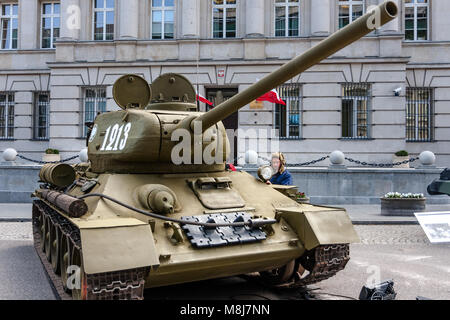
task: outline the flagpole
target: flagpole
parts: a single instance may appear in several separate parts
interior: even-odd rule
[[[197,72],[196,77],[197,95],[200,94],[199,89],[199,66],[200,48],[200,38],[198,41],[197,59],[196,74]],[[197,111],[200,111],[200,105],[198,100],[196,96]]]

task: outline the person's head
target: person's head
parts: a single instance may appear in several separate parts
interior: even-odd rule
[[[272,156],[271,165],[275,172],[278,172],[283,173],[285,170],[286,161],[284,156],[281,152],[272,154]]]

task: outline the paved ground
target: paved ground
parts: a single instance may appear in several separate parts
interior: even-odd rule
[[[419,225],[395,225],[387,226],[373,225],[371,226],[355,226],[363,242],[351,246],[351,259],[345,270],[341,271],[337,276],[310,287],[318,299],[357,299],[361,288],[369,280],[378,275],[376,282],[392,279],[395,281],[395,289],[398,293],[398,299],[415,299],[418,295],[436,299],[450,299],[450,245],[431,245]],[[0,294],[0,299],[55,299],[37,256],[32,245],[31,222],[13,223],[1,222],[0,227]],[[246,299],[303,299],[302,293],[298,291],[274,290],[266,288],[256,283],[246,281],[237,277],[233,277],[151,290],[146,292],[145,299],[231,299],[235,300]]]
[[[407,223],[417,223],[416,217],[391,217],[381,216],[380,211],[380,205],[330,205],[328,206],[345,208],[349,214],[353,222],[359,224],[376,224]],[[0,221],[31,221],[31,204],[10,204],[0,203]],[[433,211],[450,211],[450,205],[428,205],[426,211],[432,212]]]

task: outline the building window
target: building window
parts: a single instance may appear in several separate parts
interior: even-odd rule
[[[34,118],[33,124],[34,128],[34,139],[39,140],[49,140],[49,120],[50,98],[50,92],[39,92],[35,94],[35,95]]]
[[[13,139],[14,135],[14,94],[7,92],[2,92],[0,95],[0,139]]]
[[[114,6],[115,8],[114,0],[94,0],[94,22],[93,20],[94,28],[94,40],[98,41],[107,40],[113,40],[114,36]]]
[[[175,5],[174,0],[152,0],[152,11],[151,15],[152,19],[152,39],[174,39],[174,27]]]
[[[278,104],[275,105],[275,130],[278,130],[279,138],[294,139],[301,139],[301,86],[298,84],[286,84],[276,88],[279,94],[281,99],[286,102],[286,106]]]
[[[18,4],[3,4],[1,12],[1,33],[0,35],[1,49],[7,49],[5,50],[17,49],[18,39]]]
[[[342,138],[361,139],[369,139],[369,114],[371,94],[370,85],[363,83],[351,83],[349,84],[344,84],[342,90],[343,90],[342,97]]]
[[[360,0],[339,0],[339,28],[342,28],[351,23],[363,15],[364,9],[364,1]]]
[[[407,141],[432,141],[432,116],[433,112],[432,107],[432,88],[407,88],[406,93],[406,102],[407,106],[406,111],[406,137]]]
[[[275,5],[275,37],[292,37],[299,36],[299,30],[300,20],[299,16],[300,10],[300,0],[276,0]]]
[[[42,3],[42,23],[41,27],[42,31],[41,34],[41,48],[45,49],[48,48],[55,48],[55,41],[60,35],[60,3]]]
[[[405,39],[411,41],[428,40],[428,14],[429,10],[428,5],[428,0],[405,0]]]
[[[83,137],[86,137],[87,132],[87,128],[86,123],[94,122],[97,115],[106,112],[106,105],[107,101],[106,96],[106,87],[96,87],[94,88],[85,88],[84,97],[84,114],[82,126],[83,126]]]
[[[236,0],[213,0],[213,38],[232,38],[236,37],[236,22],[237,18],[236,14],[237,10]]]

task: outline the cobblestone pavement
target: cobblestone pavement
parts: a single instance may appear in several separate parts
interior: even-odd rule
[[[377,225],[373,226],[359,225],[355,227],[361,239],[361,244],[430,244],[425,234],[419,225]],[[32,241],[32,231],[31,222],[25,222],[21,223],[17,222],[7,222],[3,223],[0,223],[0,240],[28,241]]]
[[[31,222],[15,223],[11,223],[5,222],[0,224],[0,240],[17,241],[33,241],[32,233],[32,229]]]
[[[361,239],[361,244],[420,244],[431,245],[426,235],[420,226],[421,225],[359,225],[355,227]]]

